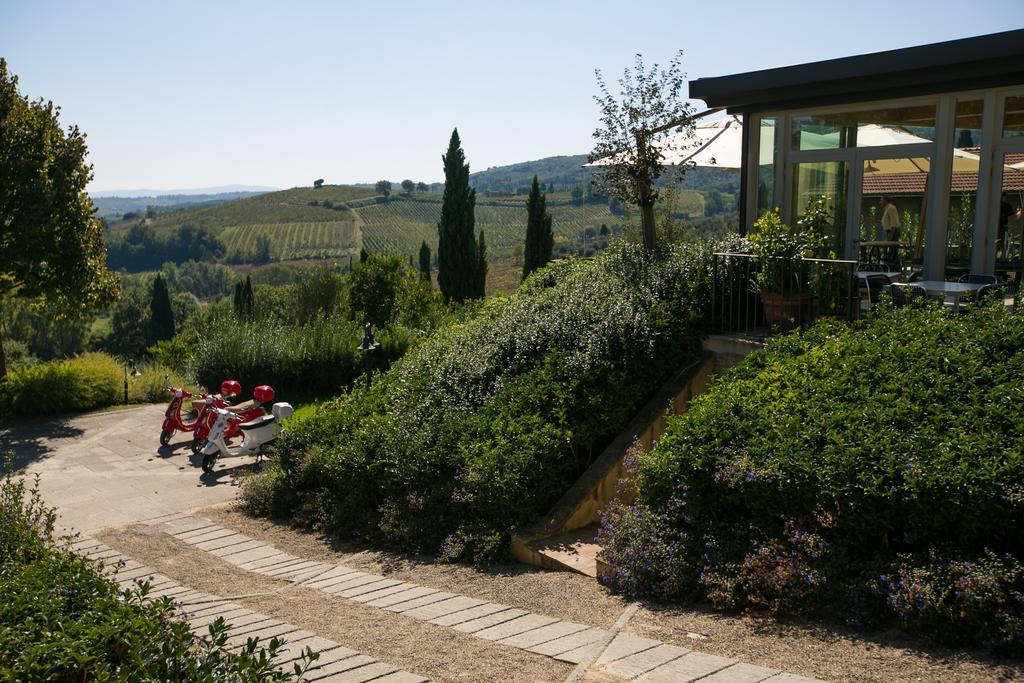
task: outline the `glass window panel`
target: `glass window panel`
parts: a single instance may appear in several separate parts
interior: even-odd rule
[[[924,245],[925,200],[930,169],[930,159],[925,157],[865,160],[863,164],[859,256],[860,262],[884,265],[886,270],[899,271],[906,267],[921,266]]]
[[[1024,204],[1024,153],[1007,153],[999,159],[1002,163],[1002,183],[999,210],[996,215],[997,226],[996,245],[996,272],[1017,283],[1021,282],[1022,254],[1024,250],[1024,223],[1021,208]]]
[[[1005,103],[1003,126],[1003,137],[1019,137],[1024,136],[1024,96],[1010,96],[1006,98]]]
[[[798,222],[810,208],[823,199],[828,209],[830,225],[825,228],[825,244],[820,256],[830,258],[842,258],[845,252],[846,234],[846,204],[848,169],[845,161],[829,161],[825,162],[802,163],[794,164],[793,178],[794,182],[793,205],[793,215]]]
[[[918,105],[914,106],[854,112],[797,116],[792,119],[792,148],[799,151],[928,143],[935,139],[935,105]]]
[[[980,153],[983,100],[979,99],[957,101],[956,109],[949,208],[946,231],[945,275],[947,279],[955,279],[970,271],[971,254],[975,241],[975,219],[980,161]]]
[[[776,118],[761,118],[759,129],[759,155],[757,177],[758,190],[757,213],[758,217],[774,208],[775,168],[774,164],[776,147]]]

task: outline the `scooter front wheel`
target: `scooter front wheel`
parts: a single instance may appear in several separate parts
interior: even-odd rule
[[[216,461],[216,455],[206,454],[203,459],[202,466],[203,471],[207,473],[212,472]]]
[[[165,447],[168,445],[173,434],[173,429],[172,431],[162,430],[160,435],[159,442],[161,446]]]
[[[205,439],[192,438],[191,446],[191,450],[193,454],[198,454],[206,443]]]

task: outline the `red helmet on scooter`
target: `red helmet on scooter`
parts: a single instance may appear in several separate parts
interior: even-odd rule
[[[240,395],[242,387],[238,381],[234,380],[226,380],[222,382],[220,389],[222,397],[226,398]]]
[[[273,401],[275,394],[274,389],[268,385],[261,385],[254,388],[253,396],[258,403],[263,404]]]

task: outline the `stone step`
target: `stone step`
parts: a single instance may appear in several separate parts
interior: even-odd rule
[[[597,578],[597,556],[601,549],[597,544],[597,525],[592,525],[556,537],[534,541],[528,546],[552,563],[567,570],[576,572],[587,576]]]

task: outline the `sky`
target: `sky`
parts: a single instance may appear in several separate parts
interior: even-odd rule
[[[472,170],[563,154],[587,153],[597,121],[595,68],[614,81],[640,52],[650,62],[666,63],[681,49],[684,69],[691,79],[827,59],[1021,28],[1020,0],[931,0],[802,2],[650,0],[514,2],[291,2],[140,2],[0,0],[0,51],[28,97],[51,99],[62,108],[62,122],[85,131],[94,170],[93,191],[134,188],[177,189],[240,184],[283,187],[311,184],[318,177],[332,183],[443,179],[441,156],[456,126]]]

